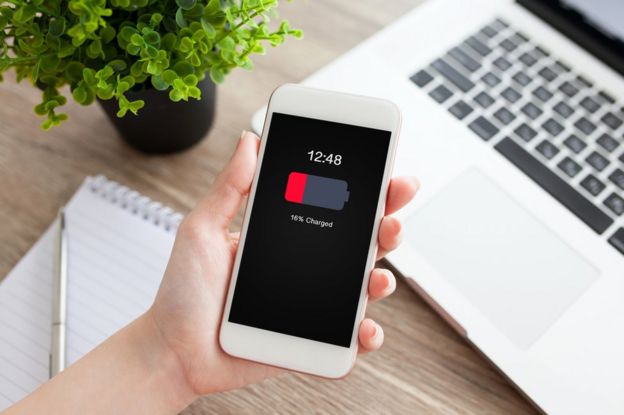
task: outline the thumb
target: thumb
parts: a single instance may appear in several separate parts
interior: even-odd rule
[[[259,147],[259,139],[253,132],[243,131],[241,138],[233,155],[229,162],[223,170],[217,177],[207,196],[198,204],[197,213],[212,224],[227,230],[232,220],[236,214],[245,197],[249,192],[256,166]]]

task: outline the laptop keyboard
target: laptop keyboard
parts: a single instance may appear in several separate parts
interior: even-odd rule
[[[606,92],[599,90],[587,79],[503,20],[496,19],[410,77],[411,81],[468,127],[477,136],[489,144],[578,217],[598,234],[606,234],[610,244],[624,255],[624,107]]]

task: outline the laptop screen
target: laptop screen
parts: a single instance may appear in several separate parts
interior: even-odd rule
[[[624,2],[613,0],[563,0],[562,4],[567,7],[578,12],[585,17],[585,21],[607,36],[611,38],[620,40],[624,39],[624,26],[621,21],[624,17]]]
[[[624,2],[620,0],[518,0],[519,3],[607,64],[620,73],[624,75],[624,16]]]

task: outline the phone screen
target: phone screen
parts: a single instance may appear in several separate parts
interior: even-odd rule
[[[250,217],[228,320],[235,323],[349,348],[358,304],[391,135],[390,131],[381,130],[273,112]]]

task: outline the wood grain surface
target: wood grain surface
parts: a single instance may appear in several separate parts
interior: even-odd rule
[[[242,129],[248,128],[252,113],[267,101],[271,91],[280,84],[301,80],[418,4],[422,0],[298,0],[280,4],[281,15],[305,31],[305,40],[288,40],[286,44],[255,60],[256,68],[253,72],[235,71],[218,90],[218,108],[214,128],[201,144],[182,154],[164,157],[146,156],[130,149],[120,139],[98,105],[84,107],[68,103],[69,121],[47,133],[39,129],[40,120],[31,110],[41,97],[28,83],[15,84],[13,75],[8,74],[0,87],[0,275],[5,276],[53,220],[59,207],[65,203],[87,175],[103,174],[183,212],[189,211],[208,188],[231,154]],[[189,407],[184,414],[308,413],[409,414],[427,413],[522,414],[536,412],[494,368],[436,315],[403,281],[399,281],[397,292],[390,299],[370,306],[368,314],[384,326],[387,342],[380,352],[360,358],[351,375],[341,381],[325,381],[302,375],[286,375],[238,390],[204,397]]]

